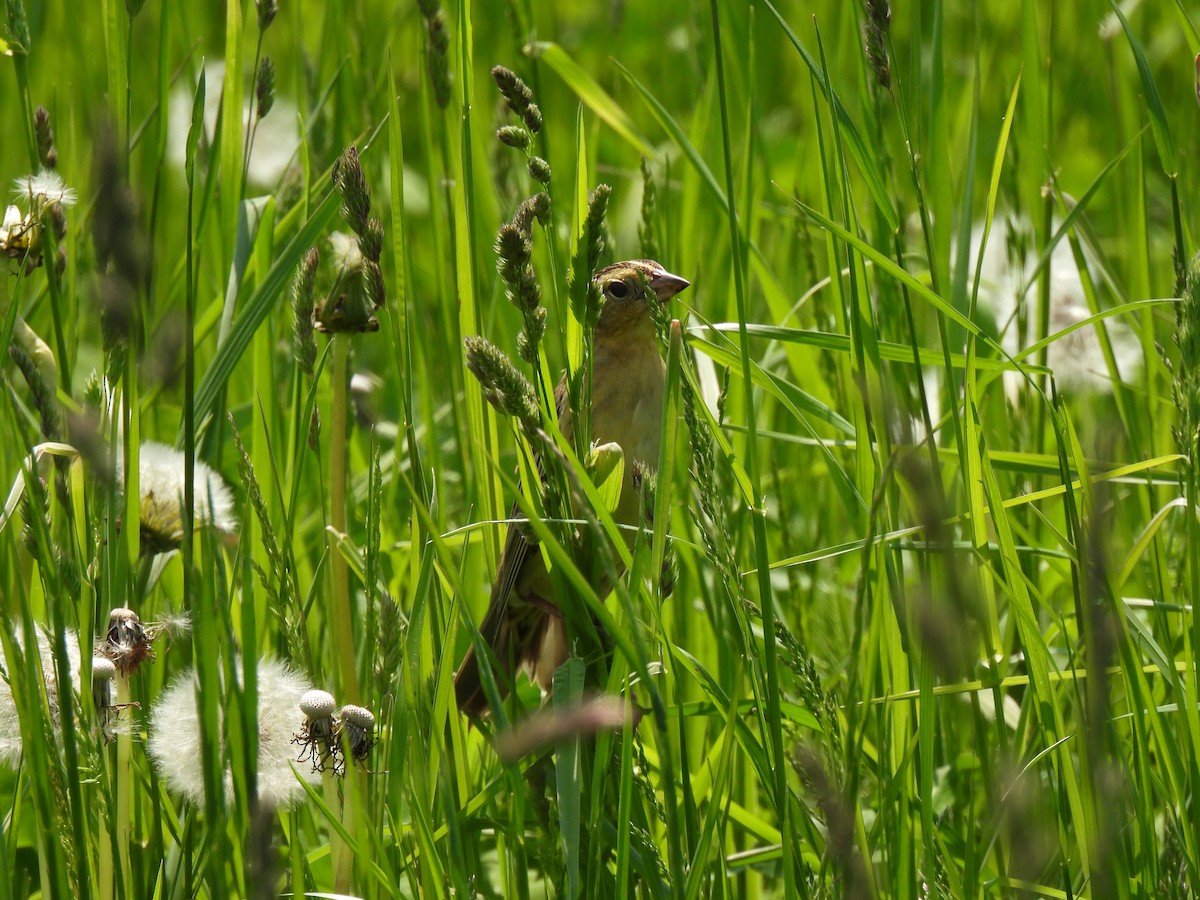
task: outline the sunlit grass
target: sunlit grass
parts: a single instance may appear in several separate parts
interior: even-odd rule
[[[820,4],[480,2],[224,4],[7,3],[0,181],[20,184],[0,231],[4,403],[0,403],[0,641],[8,683],[0,693],[0,897],[465,896],[1190,897],[1200,879],[1197,748],[1200,744],[1196,435],[1200,422],[1200,302],[1184,280],[1193,252],[1197,31],[1181,5],[942,5]],[[652,256],[693,282],[659,324],[669,366],[664,454],[647,495],[648,527],[628,561],[586,460],[557,429],[549,395],[563,369],[589,366],[586,286],[597,261]],[[456,710],[452,677],[482,618],[513,502],[564,597],[577,648],[545,701],[527,684],[482,724]],[[534,354],[521,354],[534,311],[507,301],[494,246],[498,229],[540,190],[549,199],[527,228],[548,326]],[[373,712],[376,731],[355,745],[292,743],[273,720],[308,686]],[[533,387],[546,437],[496,411],[464,363],[464,339],[480,336],[505,352]],[[109,611],[129,607],[146,623],[154,657],[92,690],[91,645],[110,639]],[[500,64],[525,80],[540,111],[540,128],[505,105],[489,72]],[[194,455],[230,485],[238,523],[212,522],[223,495]],[[572,703],[594,691],[628,700],[580,716]],[[149,467],[165,456],[158,443],[183,451],[173,482]],[[40,180],[52,132],[55,170],[77,199]],[[591,575],[629,568],[609,597],[596,596]],[[586,216],[604,196],[605,229],[590,233]],[[286,783],[283,748],[304,778]],[[347,189],[351,146],[363,169]]]

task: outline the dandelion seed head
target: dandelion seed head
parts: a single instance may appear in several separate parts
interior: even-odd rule
[[[23,748],[20,733],[20,721],[10,682],[14,676],[13,668],[0,648],[0,661],[6,677],[0,679],[0,764],[12,767],[19,762]],[[49,710],[55,725],[59,723],[59,686],[53,645],[50,638],[39,628],[36,632],[37,651],[45,684]],[[68,629],[65,634],[68,675],[71,685],[78,683],[80,666],[78,639],[76,633]],[[18,646],[24,646],[22,637],[19,632],[16,636]]]
[[[258,766],[257,781],[259,800],[267,807],[283,808],[295,805],[307,795],[296,774],[310,783],[317,783],[318,775],[295,767],[292,752],[292,737],[301,728],[300,700],[312,688],[303,678],[281,661],[265,658],[257,662],[258,708]],[[170,788],[198,804],[203,803],[204,792],[199,715],[196,702],[196,678],[194,670],[189,670],[173,682],[156,702],[151,717],[148,752],[159,772]],[[226,765],[224,782],[227,796],[232,797],[232,777]]]
[[[111,683],[116,675],[116,666],[112,661],[102,656],[95,656],[92,662],[92,672],[93,684],[105,685],[111,689]]]
[[[59,724],[60,694],[55,652],[51,637],[39,628],[37,632],[37,642],[43,676],[45,680],[49,710],[56,728]],[[68,675],[68,691],[74,690],[79,683],[81,658],[77,634],[68,628],[65,632],[65,639]]]
[[[332,695],[327,692],[319,690],[313,690],[304,694],[301,698],[298,705],[300,710],[310,719],[328,718],[332,716],[335,709],[335,701]]]
[[[113,725],[120,722],[119,710],[114,707],[114,682],[117,672],[115,664],[104,656],[95,656],[92,661],[92,697],[93,707],[101,734],[105,740],[112,740],[115,736]]]
[[[268,806],[279,808],[291,806],[304,799],[306,793],[297,778],[297,772],[311,783],[318,783],[314,773],[299,771],[293,763],[292,739],[301,724],[299,706],[301,698],[313,688],[305,679],[285,664],[277,660],[265,659],[258,663],[258,709],[259,743],[258,790],[260,800]]]
[[[160,552],[178,547],[183,537],[183,501],[186,477],[186,454],[156,441],[141,445],[139,454],[140,527],[150,546]],[[207,525],[226,535],[236,532],[237,520],[233,495],[221,476],[203,462],[196,460],[194,468],[194,520],[197,525]],[[124,483],[123,471],[118,471],[118,477]]]
[[[297,762],[310,762],[314,773],[330,770],[337,774],[342,768],[342,756],[339,739],[341,726],[333,718],[336,704],[332,694],[319,690],[306,692],[300,699],[299,708],[306,718],[299,733],[293,737],[292,744],[301,746]]]
[[[31,213],[38,214],[47,206],[53,203],[58,203],[68,208],[77,202],[77,195],[74,189],[68,187],[57,172],[43,169],[36,174],[19,178],[14,181],[14,192],[18,197],[26,199],[30,206]]]
[[[972,241],[971,274],[978,264],[980,277],[979,305],[992,314],[1001,336],[1003,350],[1014,355],[1040,338],[1037,319],[1038,282],[1034,275],[1038,253],[1035,249],[1013,250],[1002,229],[994,229],[981,256],[979,246],[983,228],[976,228]],[[1094,323],[1052,340],[1046,350],[1046,361],[1062,391],[1078,394],[1107,394],[1114,390]],[[1056,245],[1049,258],[1050,307],[1047,331],[1050,336],[1091,317],[1081,273],[1069,241],[1064,238]],[[1136,379],[1143,367],[1141,346],[1130,328],[1109,318],[1103,322],[1117,363],[1117,374],[1124,380]],[[1018,219],[1008,224],[1009,234],[1028,242],[1033,231],[1030,221]],[[1014,401],[1025,381],[1018,373],[1005,373],[1005,390]],[[1023,334],[1018,320],[1025,322]]]
[[[111,609],[105,638],[98,642],[96,649],[98,655],[108,658],[122,677],[127,677],[134,673],[144,662],[154,660],[154,653],[151,647],[151,637],[135,612],[126,607]]]
[[[202,764],[200,723],[195,693],[197,688],[195,670],[188,670],[185,674],[175,679],[156,701],[150,717],[147,751],[160,775],[172,790],[183,795],[196,804],[204,803],[204,781]]]
[[[0,763],[11,768],[18,764],[22,751],[22,742],[20,732],[20,723],[15,700],[8,679],[0,679]],[[8,668],[6,660],[5,665],[6,672]]]

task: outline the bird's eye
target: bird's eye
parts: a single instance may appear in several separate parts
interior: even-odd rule
[[[631,295],[631,289],[628,284],[622,281],[615,281],[607,286],[606,293],[609,298],[618,301],[628,300]]]

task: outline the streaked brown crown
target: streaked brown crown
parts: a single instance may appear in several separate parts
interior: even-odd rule
[[[690,286],[688,281],[667,271],[659,262],[647,259],[634,259],[613,264],[598,270],[592,277],[602,293],[603,301],[598,327],[599,331],[620,329],[648,316],[651,294],[660,303],[666,303],[671,297]]]

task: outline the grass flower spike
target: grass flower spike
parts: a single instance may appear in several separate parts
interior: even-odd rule
[[[329,240],[335,264],[335,283],[314,312],[314,323],[317,330],[327,333],[354,333],[379,331],[379,323],[373,312],[384,305],[385,297],[384,277],[380,265],[384,236],[382,225],[371,213],[371,197],[357,149],[351,145],[333,166],[333,183],[342,200],[341,215],[354,233],[355,238],[338,232],[332,235]]]

